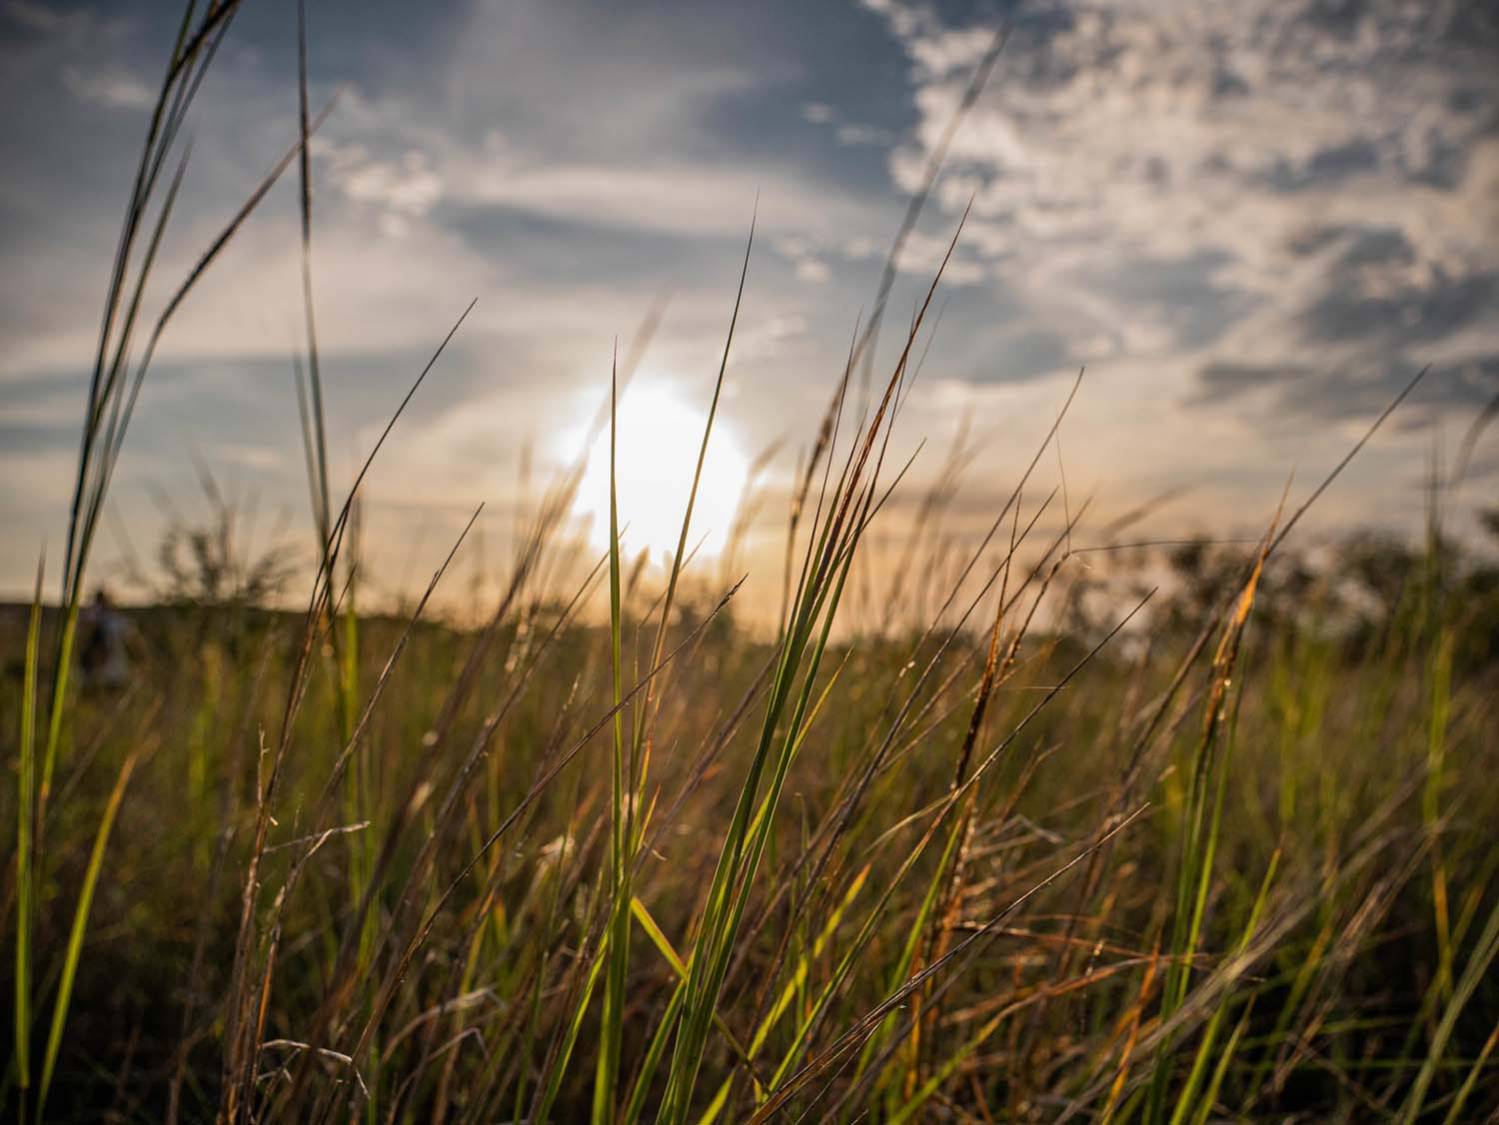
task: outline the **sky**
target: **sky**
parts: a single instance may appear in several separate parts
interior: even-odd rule
[[[692,443],[665,440],[668,423],[702,417],[717,369],[752,219],[756,233],[718,424],[727,490],[772,449],[758,480],[773,496],[809,444],[905,210],[997,28],[1011,32],[985,91],[957,130],[927,209],[904,250],[875,369],[888,372],[900,333],[966,210],[969,216],[935,302],[941,316],[898,427],[900,449],[921,447],[911,493],[937,474],[958,434],[974,445],[956,518],[987,524],[1084,366],[1087,372],[1059,443],[1070,494],[1092,497],[1096,524],[1169,493],[1140,535],[1254,533],[1271,517],[1289,475],[1304,495],[1420,367],[1432,374],[1318,510],[1313,533],[1416,525],[1433,450],[1447,459],[1499,382],[1499,9],[1484,0],[1091,0],[652,3],[308,0],[312,101],[338,100],[314,142],[313,270],[333,469],[344,484],[437,343],[472,299],[479,302],[384,449],[366,490],[366,540],[389,593],[424,579],[479,501],[496,544],[534,481],[578,453],[609,381],[611,354],[660,314],[630,394],[642,400],[621,455],[644,474],[620,517],[646,528],[657,485],[691,473]],[[59,554],[88,373],[122,208],[180,7],[2,0],[0,13],[0,443],[0,595],[26,592],[44,546]],[[201,470],[253,513],[257,541],[307,543],[309,522],[291,362],[303,336],[295,178],[279,184],[182,309],[156,358],[121,461],[94,575],[106,579],[151,556],[167,522],[202,513]],[[192,158],[158,275],[173,285],[297,134],[296,3],[248,0],[203,88],[190,123]],[[1499,483],[1499,426],[1479,445],[1456,525]],[[733,513],[716,504],[702,533],[722,535]]]

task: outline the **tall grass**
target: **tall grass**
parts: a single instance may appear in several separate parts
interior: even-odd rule
[[[617,491],[618,407],[656,319],[609,369],[609,543],[600,554],[579,547],[568,527],[584,464],[571,464],[522,514],[494,597],[466,627],[431,620],[433,600],[482,514],[469,517],[415,603],[399,614],[372,612],[358,536],[368,468],[468,314],[440,340],[346,488],[327,465],[331,404],[318,357],[305,12],[298,11],[299,135],[165,304],[136,362],[130,344],[184,169],[167,176],[183,120],[236,6],[187,7],[129,198],[88,399],[59,600],[44,607],[42,578],[16,637],[23,673],[6,698],[16,774],[12,1062],[4,1094],[17,1120],[432,1121],[1106,1120],[1197,1125],[1216,1119],[1467,1121],[1499,1107],[1493,962],[1499,955],[1499,862],[1482,829],[1499,816],[1494,752],[1493,568],[1445,540],[1435,513],[1424,551],[1388,555],[1398,594],[1381,613],[1344,597],[1352,570],[1302,573],[1287,537],[1408,393],[1408,386],[1305,502],[1250,547],[1204,545],[1162,590],[1135,565],[1128,520],[1102,528],[1067,489],[1058,436],[1082,375],[1020,459],[1026,463],[978,534],[960,534],[954,509],[973,450],[960,443],[910,517],[897,426],[934,330],[942,278],[962,224],[899,340],[878,347],[900,245],[915,227],[940,159],[901,226],[869,320],[858,327],[786,497],[779,619],[768,634],[736,620],[737,570],[716,581],[693,556],[693,516],[742,314],[752,315],[752,225],[720,357],[704,380],[705,419],[675,550],[660,573],[627,556],[629,513]],[[86,564],[141,382],[173,312],[292,160],[298,161],[305,343],[293,362],[317,551],[303,610],[213,603],[137,613],[172,689],[147,676],[125,698],[105,700],[70,683]],[[947,139],[999,60],[1001,35],[977,66]]]
[[[163,179],[194,98],[239,6],[235,0],[220,0],[199,14],[194,3],[185,8],[152,115],[131,190],[104,303],[104,314],[89,387],[67,529],[60,601],[62,611],[52,670],[48,719],[38,775],[34,767],[34,694],[39,675],[40,654],[35,629],[40,610],[40,581],[25,658],[26,665],[16,868],[15,1074],[23,1118],[31,1079],[30,1051],[33,972],[30,953],[38,886],[45,880],[47,808],[56,769],[64,750],[75,644],[87,565],[110,484],[141,389],[160,340],[177,309],[302,146],[292,149],[257,187],[165,302],[136,359],[134,345],[147,285],[186,170],[187,158],[184,152],[169,180]],[[35,1114],[42,1118],[92,897],[111,823],[131,770],[127,767],[102,817],[84,885],[74,904],[72,932],[63,961]]]

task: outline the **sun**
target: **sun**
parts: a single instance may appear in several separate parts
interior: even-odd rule
[[[677,546],[706,420],[706,401],[701,408],[691,405],[669,387],[660,383],[637,381],[622,392],[617,407],[616,479],[622,547],[630,553],[648,550],[653,558],[669,557]],[[704,462],[687,541],[687,550],[714,557],[723,551],[747,483],[748,465],[720,405]],[[589,538],[597,547],[607,548],[609,537],[609,486],[610,434],[607,424],[593,441],[575,502],[575,513],[589,524]],[[588,435],[578,431],[570,443],[575,452]]]

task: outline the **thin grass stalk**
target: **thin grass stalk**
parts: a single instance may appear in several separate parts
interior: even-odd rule
[[[974,599],[938,651],[929,661],[899,710],[880,748],[849,793],[839,800],[835,813],[819,832],[822,842],[819,849],[814,841],[816,858],[812,860],[812,876],[808,881],[809,886],[815,884],[831,854],[832,843],[846,827],[894,743],[922,687],[936,668],[947,648],[960,634],[960,630],[981,597],[1009,561],[1008,556]],[[940,613],[946,614],[959,590],[1013,506],[1018,503],[1021,492],[1075,398],[1082,379],[1081,370],[1047,435],[1038,446],[1029,464],[1001,510],[972,554]],[[1033,515],[1019,541],[1024,541],[1050,503],[1050,496]],[[928,625],[916,645],[916,649],[926,642],[935,626],[935,621]],[[1015,596],[1019,595],[1035,576],[1034,571]],[[798,907],[798,913],[805,904],[805,897]]]
[[[852,542],[833,586],[817,642],[802,679],[802,687],[766,792],[762,800],[760,814],[751,819],[750,813],[781,709],[789,698],[794,653],[798,659],[829,590],[815,588],[793,645],[788,645],[779,680],[780,690],[773,693],[760,744],[745,783],[715,879],[701,933],[693,952],[682,1035],[678,1039],[668,1084],[667,1112],[681,1125],[688,1116],[692,1091],[706,1042],[706,1031],[727,971],[733,936],[737,931],[790,761],[799,740],[801,724],[853,553]],[[707,967],[699,977],[700,956]]]
[[[953,826],[950,840],[934,873],[927,897],[936,906],[935,891],[946,886],[946,896],[933,915],[924,902],[922,915],[912,937],[920,935],[935,917],[936,930],[926,936],[929,945],[926,960],[945,954],[960,895],[976,797],[976,793],[968,797]],[[996,680],[1006,669],[1000,667],[1000,641],[1004,620],[1010,561],[1014,556],[1020,508],[1018,501],[1014,507],[1010,549],[1004,561],[1002,582],[974,706],[954,772],[952,788],[960,787],[966,779],[975,746],[981,733]],[[911,1021],[912,1033],[906,1093],[908,1097],[919,1081],[921,1038],[923,1023],[921,1008],[929,995],[919,993],[912,1001],[916,1016]],[[1024,625],[1006,656],[1006,666],[1013,659]],[[936,1012],[926,1014],[926,1023],[934,1025]],[[1065,526],[1071,527],[1071,516],[1064,514]],[[900,973],[908,974],[910,965],[909,961]]]
[[[592,1110],[594,1125],[607,1125],[612,1118],[623,1033],[623,1014],[630,939],[630,867],[625,854],[632,831],[626,806],[634,804],[636,797],[633,786],[627,793],[621,644],[622,618],[617,481],[617,360],[611,370],[609,497],[609,572],[611,688],[614,711],[611,727],[611,824],[610,847],[611,919],[606,950],[607,968]],[[651,690],[647,686],[645,707]]]
[[[941,958],[912,976],[906,983],[861,1017],[830,1045],[795,1071],[752,1116],[749,1125],[759,1125],[775,1116],[796,1093],[860,1045],[889,1012],[894,1011],[915,991],[948,968],[953,962],[969,958],[979,944],[989,938],[1002,923],[1028,901],[1072,870],[1093,849],[1101,846],[1125,829],[1147,810],[1148,806],[1143,806],[1106,831],[1076,857],[1061,865],[991,918]]]
[[[443,561],[435,571],[418,603],[409,617],[325,783],[311,818],[313,824],[322,823],[340,788],[345,772],[355,761],[366,729],[417,624],[421,620],[430,599],[483,510],[482,503],[470,517]],[[316,836],[295,858],[272,908],[261,958],[263,963],[263,991],[268,989],[281,934],[283,910],[313,854],[326,838],[326,832]],[[374,933],[368,906],[376,887],[373,870],[361,898],[356,904],[353,949],[363,949],[364,935]],[[252,857],[252,866],[256,866],[265,850],[263,846]]]
[[[974,787],[1027,726],[1143,607],[1143,601],[1124,618],[1036,704],[1000,744],[985,757],[963,784],[950,791],[940,804],[936,815],[922,836],[887,883],[886,889],[870,911],[860,932],[847,947],[840,964],[825,986],[812,1015],[798,1030],[796,1039],[771,1084],[771,1093],[783,1088],[782,1076],[788,1084],[806,1069],[792,1073],[811,1031],[827,1010],[833,996],[876,931],[876,927],[895,891],[955,810],[961,808]],[[932,966],[946,964],[951,955],[944,955],[906,978],[899,986],[891,989],[889,995],[909,996],[912,982],[924,982],[932,978]],[[882,1018],[864,1034],[874,1034],[883,1023]],[[1110,831],[1102,839],[1113,838]],[[886,1014],[894,1010],[893,1006],[886,1009]],[[772,1096],[767,1104],[778,1100]]]
[[[449,899],[471,870],[529,809],[555,778],[604,727],[610,725],[620,709],[631,704],[652,677],[659,674],[711,624],[729,603],[738,589],[737,585],[726,593],[689,635],[665,656],[661,665],[651,669],[624,694],[619,708],[612,708],[566,750],[542,766],[531,787],[513,811],[505,817],[432,904],[413,935],[405,944],[385,978],[372,1010],[364,1022],[350,1057],[358,1059],[368,1047],[375,1028],[383,1018],[418,951],[423,947]]]
[[[1215,655],[1201,737],[1195,752],[1183,820],[1169,963],[1162,996],[1161,1019],[1168,1020],[1185,1002],[1208,894],[1226,784],[1228,748],[1231,744],[1233,725],[1229,718],[1229,696],[1242,636],[1250,615],[1266,559],[1275,541],[1273,523],[1258,550],[1250,575],[1236,599],[1236,609],[1227,622]],[[1147,1105],[1146,1120],[1154,1123],[1164,1118],[1166,1094],[1173,1056],[1169,1042],[1158,1054]],[[1219,751],[1220,738],[1224,739],[1225,750]]]
[[[1024,1009],[1039,1004],[1045,999],[1067,995],[1150,963],[1150,957],[1134,957],[1091,970],[1082,977],[1056,983],[1037,986],[1025,995],[1006,1004],[991,1017],[952,1054],[938,1066],[935,1073],[901,1103],[892,1108],[887,1119],[891,1125],[902,1125],[917,1115],[929,1101],[938,1096],[942,1088],[987,1040],[991,1038],[1004,1022]],[[900,1044],[896,1043],[883,1054],[889,1060]]]
[[[1237,1051],[1253,1013],[1254,997],[1247,1002],[1241,1017],[1219,1057],[1208,1085],[1199,1101],[1191,1125],[1206,1125],[1218,1100],[1219,1094],[1230,1066],[1237,1055]]]
[[[87,924],[103,862],[105,850],[121,802],[138,760],[140,750],[133,750],[126,758],[102,813],[74,911],[73,920],[66,947],[38,1086],[35,1115],[38,1125],[45,1120],[44,1111],[62,1040]]]
[[[618,1071],[618,1048],[623,1028],[615,1026],[623,1009],[624,976],[627,970],[630,916],[622,911],[622,903],[630,899],[628,871],[641,844],[644,825],[636,826],[633,818],[641,800],[651,749],[651,728],[660,705],[654,699],[657,684],[649,682],[636,724],[629,765],[630,779],[624,836],[631,853],[627,858],[621,852],[616,905],[616,941],[611,947],[611,977],[618,974],[618,980],[606,995],[614,1004],[605,1008],[604,1052],[600,1055],[593,1113],[596,1125],[606,1120],[600,1094],[607,1071],[611,1091]],[[659,665],[664,652],[673,603],[684,559],[696,498],[721,395],[743,295],[756,227],[752,219],[730,322],[699,449],[678,540],[662,604],[651,663]],[[617,500],[615,485],[615,409],[616,383],[611,392],[610,498],[611,530],[611,641],[615,670],[616,702],[619,688],[618,553]],[[636,1090],[643,1092],[661,1056],[660,1046],[646,1052],[645,1067],[635,1081]],[[664,1028],[676,1019],[676,1010],[670,1010]]]
[[[1489,1063],[1490,1058],[1499,1044],[1499,1025],[1497,1023],[1480,1050],[1462,1084],[1453,1099],[1443,1120],[1443,1125],[1456,1125],[1463,1120],[1463,1112],[1480,1077]]]
[[[821,882],[827,865],[832,858],[834,846],[851,821],[860,803],[879,771],[883,768],[900,732],[923,686],[936,668],[947,648],[959,635],[959,631],[1004,566],[1003,561],[986,584],[971,601],[967,610],[930,660],[908,694],[881,744],[860,775],[840,798],[819,832],[819,840],[814,840],[811,851],[804,851],[793,874],[814,855],[807,881],[808,890],[798,899],[793,909],[793,917],[798,917],[808,906],[811,887]],[[1047,505],[1043,504],[1036,512],[1026,530],[1026,536]],[[1029,583],[1029,578],[1013,597],[1018,598]]]
[[[26,1117],[31,1070],[30,1063],[31,1016],[30,1011],[31,951],[36,870],[33,863],[34,817],[37,806],[36,753],[36,725],[39,646],[45,561],[44,555],[38,563],[36,583],[26,631],[18,770],[16,870],[17,902],[13,1027],[15,1072],[20,1095],[20,1118]]]
[[[1185,1125],[1199,1103],[1198,1088],[1204,1077],[1228,1011],[1227,1004],[1217,1008],[1204,1030],[1189,1074],[1177,1097],[1176,1105],[1170,1120],[1170,1125]],[[1272,858],[1236,947],[1235,955],[1242,956],[1248,949],[1267,901],[1280,859],[1280,852],[1278,848]],[[1205,1095],[1209,1106],[1216,1095],[1216,1089],[1239,1037],[1236,1030],[1229,1048],[1220,1059],[1210,1084],[1214,1089]],[[1251,996],[1239,1026],[1240,1032],[1254,1003]]]
[[[822,534],[818,565],[796,596],[798,622],[783,647],[781,665],[774,682],[760,740],[743,787],[710,891],[698,940],[694,947],[681,1033],[674,1048],[664,1113],[679,1125],[685,1125],[710,1020],[727,971],[732,946],[764,844],[764,832],[749,841],[750,814],[785,705],[789,702],[793,679],[799,672],[803,683],[763,804],[768,813],[774,811],[822,654],[875,490],[896,401],[914,336],[907,343],[864,438],[850,451],[846,486],[841,482]],[[961,222],[928,290],[915,328],[930,302],[962,230]],[[803,672],[799,667],[817,620],[822,621],[819,637]],[[867,486],[863,475],[882,433],[884,437]],[[765,832],[772,818],[766,815]]]
[[[1457,1021],[1468,1002],[1480,986],[1499,952],[1499,902],[1496,902],[1443,1011],[1443,1015],[1433,1034],[1427,1054],[1397,1118],[1398,1125],[1414,1125],[1422,1112],[1431,1084],[1444,1057]]]

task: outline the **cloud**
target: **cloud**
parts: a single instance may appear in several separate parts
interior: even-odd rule
[[[432,167],[428,155],[419,149],[409,149],[387,159],[373,156],[364,146],[357,143],[341,146],[335,142],[323,142],[316,147],[316,154],[326,160],[332,182],[345,196],[356,203],[374,205],[395,216],[410,218],[425,216],[443,196],[443,180]]]
[[[1057,333],[1038,329],[1021,329],[1001,336],[988,350],[989,361],[974,378],[978,381],[1003,380],[1007,381],[1030,379],[1054,374],[1074,366],[1068,340]]]
[[[888,145],[893,141],[894,135],[890,130],[874,126],[855,124],[843,124],[836,129],[834,135],[840,145]]]
[[[27,454],[40,450],[51,450],[76,443],[76,427],[69,425],[39,424],[33,421],[18,422],[6,421],[0,424],[0,448],[7,450],[7,456],[18,453]]]
[[[946,435],[962,411],[999,431],[976,469],[991,477],[1057,408],[1059,380],[1086,360],[1091,374],[1068,423],[1068,468],[1123,489],[1208,477],[1239,498],[1326,445],[1325,426],[1361,416],[1423,361],[1439,365],[1422,417],[1465,410],[1491,387],[1499,343],[1499,41],[1479,4],[1030,0],[1025,5],[868,0],[860,6],[511,3],[373,7],[353,21],[337,6],[312,13],[314,94],[345,91],[314,147],[314,268],[319,328],[340,454],[352,457],[469,298],[481,301],[389,447],[375,494],[419,508],[425,499],[505,501],[509,470],[528,437],[597,404],[612,349],[663,299],[667,311],[646,358],[649,377],[695,390],[716,371],[747,229],[758,199],[757,239],[728,378],[746,449],[790,433],[822,409],[902,214],[994,30],[977,12],[1012,11],[1015,31],[988,90],[959,131],[923,222],[909,237],[889,306],[893,326],[923,294],[970,199],[974,205],[938,297],[942,325],[911,399],[910,436]],[[165,12],[143,5],[117,17],[15,1],[0,8],[0,90],[16,108],[0,125],[14,168],[0,188],[0,401],[7,422],[5,476],[64,476],[139,129],[130,117],[158,72]],[[228,249],[170,329],[121,473],[126,488],[175,469],[185,435],[195,435],[300,506],[289,366],[302,333],[296,188],[288,179]],[[285,23],[254,8],[238,21],[193,114],[194,157],[158,272],[164,288],[180,277],[296,131],[295,49]],[[0,515],[36,507],[10,490]],[[889,326],[879,360],[899,344]]]
[[[746,230],[755,204],[754,177],[737,168],[661,163],[631,166],[618,164],[533,162],[500,154],[487,158],[478,154],[457,158],[451,181],[454,195],[464,201],[593,226],[610,226],[688,236],[740,234]],[[765,193],[767,220],[777,226],[796,225],[808,212],[812,195],[796,183],[784,181]]]
[[[155,93],[136,77],[126,73],[115,71],[88,73],[76,66],[65,66],[62,71],[62,82],[67,90],[82,101],[107,108],[139,110],[151,107],[156,99]]]
[[[841,146],[890,146],[896,141],[896,133],[891,129],[881,126],[848,120],[843,113],[828,103],[814,102],[802,106],[802,118],[810,124],[831,128],[834,139]]]
[[[788,235],[777,238],[774,243],[775,251],[792,264],[796,277],[800,280],[815,284],[825,283],[831,276],[831,270],[825,260],[825,253],[819,250],[810,239],[797,235]]]
[[[1194,403],[1220,405],[1267,393],[1276,411],[1294,417],[1311,417],[1324,422],[1371,418],[1384,408],[1415,376],[1420,366],[1404,357],[1372,368],[1344,367],[1328,371],[1304,365],[1276,366],[1219,362],[1207,364],[1198,371]],[[1453,407],[1468,413],[1482,407],[1499,393],[1499,353],[1465,357],[1433,368],[1414,395],[1402,420],[1408,425],[1431,418],[1432,413]]]
[[[1495,309],[1499,288],[1499,273],[1488,272],[1452,279],[1439,273],[1424,285],[1401,285],[1391,290],[1330,288],[1301,314],[1301,323],[1308,337],[1316,341],[1372,343],[1376,340],[1422,342],[1438,340],[1472,324]]]
[[[1381,163],[1381,148],[1373,139],[1357,137],[1315,151],[1298,160],[1282,156],[1276,158],[1266,177],[1267,184],[1275,191],[1291,192],[1340,186],[1359,176],[1379,172]]]
[[[1011,36],[991,82],[956,134],[935,201],[949,217],[973,204],[962,245],[996,290],[1032,317],[1073,328],[1074,352],[1114,358],[1154,356],[1193,384],[1231,364],[1261,372],[1315,367],[1336,372],[1377,369],[1391,355],[1456,363],[1499,346],[1492,324],[1499,299],[1499,23],[1478,4],[1407,5],[1390,0],[1331,5],[1315,0],[1255,0],[1233,5],[1204,5],[1184,0],[1052,0],[1009,13]],[[916,190],[994,28],[924,3],[881,0],[865,5],[883,16],[908,55],[917,124],[889,157],[890,176],[904,190]],[[1362,408],[1374,384],[1347,374],[1321,384]],[[1283,395],[1282,409],[1327,410],[1320,395]]]
[[[828,281],[831,276],[831,270],[825,262],[814,258],[806,258],[796,263],[796,276],[801,280],[815,284],[820,284]]]
[[[1136,333],[1146,327],[1154,328],[1158,336],[1152,350],[1191,351],[1213,343],[1254,303],[1254,295],[1221,279],[1230,258],[1221,251],[1203,251],[1178,257],[1128,256],[1079,280],[1113,296],[1122,305],[1128,305],[1137,315]]]
[[[61,11],[57,8],[24,0],[7,0],[0,8],[0,14],[14,24],[35,34],[75,37],[85,34],[93,28],[95,21],[93,13],[86,9]]]

